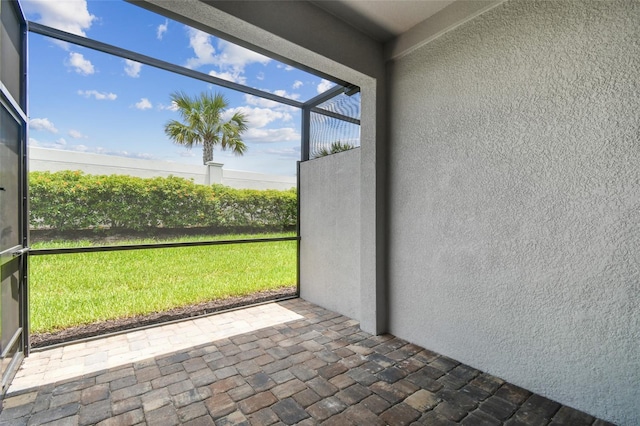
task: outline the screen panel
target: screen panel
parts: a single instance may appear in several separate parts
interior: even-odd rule
[[[0,112],[0,253],[22,243],[20,228],[21,201],[19,184],[20,180],[20,154],[21,132],[20,124],[16,122],[6,109],[2,108]]]
[[[23,72],[23,62],[21,58],[22,44],[22,31],[20,23],[21,19],[13,2],[7,2],[3,1],[1,6],[2,10],[1,17],[1,33],[0,38],[2,46],[0,53],[0,79],[11,95],[20,105],[24,105],[23,93],[21,89],[21,80]]]

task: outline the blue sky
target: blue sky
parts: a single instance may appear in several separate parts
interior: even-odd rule
[[[198,146],[190,150],[172,143],[164,134],[164,125],[169,119],[180,119],[170,102],[170,93],[179,90],[195,95],[203,91],[222,92],[230,102],[229,113],[240,110],[248,116],[249,128],[243,138],[248,146],[248,152],[242,158],[216,149],[213,161],[225,163],[225,168],[277,174],[294,175],[300,152],[300,111],[295,108],[214,86],[210,84],[95,51],[30,33],[29,38],[29,90],[30,142],[32,146],[196,164],[202,164],[202,151]],[[292,99],[307,100],[331,87],[333,83],[119,0],[20,0],[28,20],[107,43]]]

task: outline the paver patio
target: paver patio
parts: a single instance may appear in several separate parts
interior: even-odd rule
[[[508,383],[498,378],[390,335],[374,336],[359,330],[358,322],[299,299],[291,299],[69,345],[33,353],[23,364],[3,402],[0,425],[86,425],[90,424],[111,425],[250,425],[292,424],[363,425],[455,424],[472,425],[603,425],[610,424]]]

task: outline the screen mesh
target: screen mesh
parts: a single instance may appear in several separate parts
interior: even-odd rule
[[[319,105],[311,112],[310,123],[310,137],[309,150],[310,158],[316,158],[322,156],[331,154],[360,146],[360,127],[359,123],[360,115],[360,92],[350,96],[343,93]],[[351,119],[349,120],[323,114],[322,111],[341,115]]]

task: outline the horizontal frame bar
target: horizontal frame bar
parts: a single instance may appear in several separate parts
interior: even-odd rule
[[[9,91],[4,84],[0,81],[0,92],[2,103],[5,108],[14,118],[18,122],[20,118],[24,123],[28,123],[28,118],[17,101],[13,98]],[[15,117],[17,113],[19,117]],[[7,105],[4,105],[6,100]]]
[[[303,105],[305,107],[315,107],[343,93],[344,93],[345,87],[337,85],[332,88],[322,93],[311,99],[306,101]]]
[[[23,332],[23,328],[19,327],[11,338],[7,345],[3,349],[1,354],[0,355],[0,359],[4,359],[12,348],[17,344]]]
[[[148,249],[174,248],[187,247],[207,246],[258,243],[264,243],[286,241],[300,241],[300,236],[294,236],[290,237],[284,237],[253,239],[224,240],[214,241],[204,241],[165,243],[147,244],[114,245],[110,246],[94,246],[66,248],[36,249],[31,249],[28,255],[32,256],[86,253],[99,252],[122,251]]]
[[[319,114],[324,115],[328,117],[355,124],[360,125],[360,120],[352,117],[346,116],[342,114],[331,111],[325,110],[321,108],[317,107],[312,107],[309,111]]]
[[[4,397],[18,369],[21,365],[25,357],[24,355],[25,351],[19,351],[12,357],[8,366],[6,367],[5,371],[10,373],[2,377],[0,394],[1,393]]]
[[[302,102],[283,97],[226,80],[203,73],[145,55],[105,43],[72,34],[30,21],[28,21],[28,30],[34,33],[50,37],[109,54],[128,59],[150,66],[179,74],[185,76],[195,78],[219,86],[291,106],[301,108],[303,104]]]
[[[0,253],[0,266],[11,261],[15,258],[14,253],[19,250],[23,249],[23,246],[20,244],[18,244],[6,250],[5,250]]]

